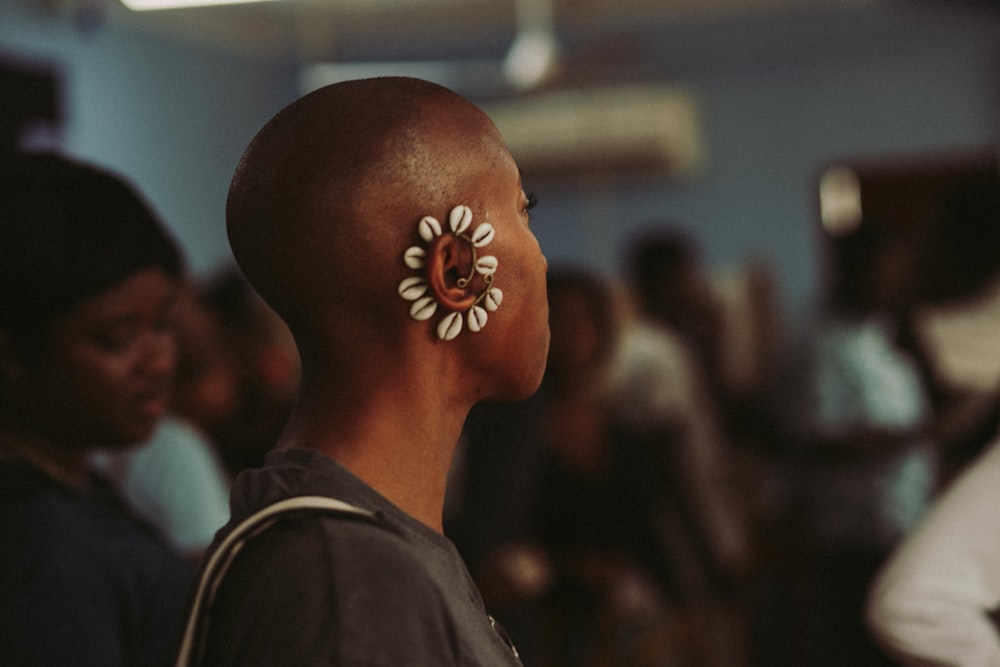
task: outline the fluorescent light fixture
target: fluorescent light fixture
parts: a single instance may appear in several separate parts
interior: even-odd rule
[[[515,20],[518,28],[515,37],[502,63],[503,73],[509,84],[522,91],[531,89],[541,84],[558,70],[559,49],[554,26],[555,20],[553,0],[515,0]]]
[[[825,170],[819,181],[819,194],[821,214],[821,223],[828,233],[836,237],[845,237],[855,232],[862,223],[863,215],[860,179],[855,171],[849,167],[841,165],[834,165]]]
[[[223,5],[244,4],[252,2],[268,2],[277,0],[121,0],[122,4],[132,11],[144,11],[177,9],[217,5]]]
[[[502,63],[503,72],[508,82],[519,90],[528,90],[542,83],[556,70],[558,63],[558,48],[553,33],[547,29],[530,28],[519,31]]]

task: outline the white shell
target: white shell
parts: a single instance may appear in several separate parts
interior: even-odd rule
[[[498,265],[498,261],[495,256],[487,255],[478,259],[476,263],[475,270],[482,275],[491,275],[495,273]]]
[[[478,248],[487,245],[493,240],[495,232],[493,226],[489,223],[483,223],[477,227],[472,236],[472,242],[474,246]]]
[[[477,306],[473,306],[470,310],[467,317],[469,330],[473,332],[479,332],[486,324],[488,317],[487,311],[483,307]]]
[[[483,301],[483,304],[486,309],[491,312],[495,312],[499,307],[503,299],[503,292],[498,288],[494,287],[489,289]]]
[[[418,232],[420,236],[424,241],[429,243],[442,234],[442,229],[440,224],[437,219],[431,216],[424,216],[418,224]]]
[[[408,300],[415,300],[422,296],[427,290],[427,282],[421,277],[408,277],[401,282],[398,289],[400,296]]]
[[[410,316],[417,321],[423,321],[428,319],[436,312],[437,302],[433,296],[425,296],[414,301],[410,309]]]
[[[460,205],[453,208],[450,213],[449,220],[452,231],[456,234],[461,234],[470,226],[472,219],[472,213],[470,208],[464,205]]]
[[[423,268],[426,256],[426,252],[423,248],[416,246],[408,248],[404,254],[404,261],[406,266],[411,269],[416,270]]]
[[[439,324],[437,330],[438,335],[441,340],[452,340],[461,332],[462,326],[462,315],[458,312],[452,312],[443,319]]]

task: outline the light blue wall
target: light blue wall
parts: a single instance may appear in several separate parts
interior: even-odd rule
[[[1000,134],[1000,13],[965,8],[944,13],[945,2],[874,12],[833,11],[818,19],[794,15],[779,23],[757,20],[719,25],[689,24],[662,33],[661,68],[669,79],[691,87],[701,96],[708,163],[704,175],[690,182],[617,184],[601,183],[540,193],[537,232],[551,261],[584,259],[611,273],[620,269],[623,242],[638,228],[653,220],[667,221],[689,230],[701,240],[705,257],[714,267],[759,257],[772,263],[783,298],[791,312],[809,305],[821,288],[815,182],[820,169],[834,159],[910,155],[996,145]]]
[[[708,155],[707,171],[695,180],[675,182],[598,180],[539,185],[536,231],[551,261],[584,261],[612,274],[618,270],[623,240],[650,220],[669,220],[694,230],[711,265],[727,265],[753,257],[773,262],[784,301],[791,311],[809,303],[819,289],[814,183],[818,170],[833,158],[894,155],[995,145],[1000,135],[1000,15],[970,3],[895,3],[878,10],[855,8],[820,13],[793,12],[776,19],[758,18],[720,23],[686,21],[641,37],[639,48],[654,56],[656,77],[690,86],[701,98]],[[99,30],[84,34],[65,21],[51,21],[0,8],[0,48],[52,59],[65,70],[68,118],[63,143],[69,151],[115,166],[133,177],[177,231],[197,270],[205,271],[228,258],[222,223],[225,192],[232,169],[247,141],[266,118],[296,95],[295,62],[258,62],[154,39]]]
[[[195,273],[208,273],[230,259],[224,226],[225,197],[232,171],[250,138],[276,109],[291,101],[298,94],[295,62],[257,62],[159,39],[146,34],[127,34],[103,28],[82,29],[69,17],[20,12],[0,4],[0,53],[14,53],[58,68],[63,80],[65,123],[57,144],[69,153],[118,170],[132,179],[174,230]]]

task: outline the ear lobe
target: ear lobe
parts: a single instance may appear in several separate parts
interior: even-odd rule
[[[448,234],[436,237],[428,249],[426,265],[428,286],[440,307],[453,312],[467,310],[475,303],[476,295],[471,294],[466,283],[471,259],[471,249],[454,235]]]

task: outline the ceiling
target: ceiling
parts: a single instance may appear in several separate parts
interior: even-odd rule
[[[518,0],[278,0],[251,4],[131,13],[116,0],[32,0],[51,6],[100,6],[106,20],[197,42],[208,42],[219,48],[268,57],[279,55],[298,57],[304,62],[323,60],[367,58],[399,59],[429,57],[449,58],[492,51],[502,54],[516,33]],[[569,41],[603,37],[682,20],[702,20],[766,12],[837,6],[874,4],[876,0],[550,0],[554,30]],[[549,5],[549,0],[524,0],[522,9]]]

